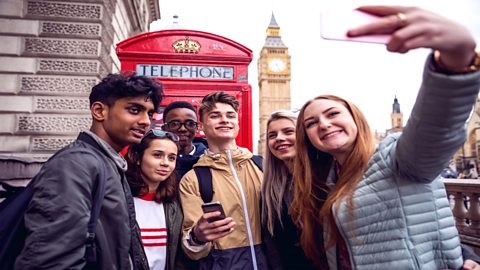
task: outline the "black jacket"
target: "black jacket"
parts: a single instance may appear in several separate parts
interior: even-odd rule
[[[177,180],[180,181],[183,176],[184,175],[190,170],[192,169],[194,164],[198,161],[200,157],[204,152],[207,148],[206,140],[198,138],[195,138],[194,143],[193,143],[195,147],[195,152],[191,155],[178,155],[177,157],[177,161],[175,171],[177,176]]]
[[[269,269],[282,270],[292,269],[293,270],[299,269],[306,270],[311,270],[316,269],[313,265],[313,263],[307,259],[299,243],[299,232],[288,213],[288,210],[291,204],[293,192],[290,188],[293,177],[289,176],[287,184],[287,189],[282,200],[282,213],[281,217],[282,223],[277,219],[274,224],[274,235],[272,236],[264,224],[262,224],[262,236],[266,253],[268,259]]]
[[[85,269],[85,242],[88,222],[92,205],[93,187],[101,166],[93,155],[76,152],[55,156],[44,165],[34,183],[34,194],[25,216],[25,224],[28,232],[24,249],[16,261],[16,269]],[[66,147],[92,148],[106,165],[107,171],[106,190],[101,212],[96,229],[96,240],[98,264],[96,269],[132,269],[131,262],[133,262],[133,269],[148,269],[148,265],[140,238],[140,234],[135,219],[133,200],[123,172],[126,168],[122,162],[123,158],[104,142],[91,133],[81,133],[76,141]]]

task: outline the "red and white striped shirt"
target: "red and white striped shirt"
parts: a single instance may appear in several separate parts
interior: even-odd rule
[[[165,270],[166,260],[167,232],[164,207],[162,203],[156,203],[153,199],[155,193],[150,193],[140,198],[134,198],[135,209],[136,213],[136,218],[140,228],[142,240],[145,250],[149,265],[151,270]]]

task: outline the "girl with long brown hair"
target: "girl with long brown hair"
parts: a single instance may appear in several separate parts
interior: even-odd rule
[[[272,113],[267,121],[265,137],[264,168],[264,176],[262,186],[262,206],[261,210],[262,232],[270,269],[300,269],[304,270],[315,269],[310,261],[306,258],[304,253],[299,244],[298,230],[288,212],[293,197],[292,180],[293,163],[296,156],[295,145],[295,129],[297,118],[297,114],[286,110],[281,110]]]
[[[151,129],[143,138],[139,144],[131,146],[126,155],[128,170],[126,174],[134,199],[136,218],[140,228],[142,240],[150,269],[155,270],[185,269],[185,265],[181,258],[184,258],[180,247],[181,227],[183,220],[183,213],[178,198],[178,189],[174,171],[177,157],[179,137],[175,134],[159,129]]]
[[[323,95],[307,102],[300,111],[296,128],[297,158],[294,165],[294,197],[290,211],[301,231],[300,242],[307,256],[321,269],[444,269],[459,269],[462,265],[462,254],[458,234],[443,183],[438,176],[446,163],[465,140],[464,126],[477,97],[480,84],[480,73],[476,67],[478,58],[474,50],[476,44],[471,34],[463,26],[432,13],[418,8],[391,6],[364,6],[360,10],[381,16],[376,22],[350,30],[349,34],[355,36],[379,33],[392,35],[386,47],[390,51],[403,53],[422,46],[437,51],[427,59],[423,80],[415,105],[403,133],[390,135],[376,147],[366,119],[358,108],[349,101],[333,95]]]

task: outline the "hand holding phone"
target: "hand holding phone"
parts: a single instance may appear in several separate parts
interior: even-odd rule
[[[205,203],[201,206],[204,213],[208,213],[215,212],[217,211],[221,213],[219,216],[212,217],[207,220],[210,224],[211,223],[215,221],[225,219],[226,217],[224,210],[220,202],[218,201],[214,201],[216,202]]]
[[[321,15],[321,37],[325,39],[332,40],[348,41],[363,42],[385,44],[389,41],[390,35],[385,34],[369,35],[354,37],[349,37],[346,32],[351,29],[378,19],[379,17],[368,13],[357,10],[332,10],[324,10]]]

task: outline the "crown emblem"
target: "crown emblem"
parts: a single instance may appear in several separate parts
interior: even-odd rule
[[[190,40],[188,36],[186,36],[185,39],[178,40],[173,43],[172,46],[174,49],[176,53],[198,53],[201,47],[200,43],[199,42],[194,40]]]

